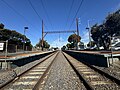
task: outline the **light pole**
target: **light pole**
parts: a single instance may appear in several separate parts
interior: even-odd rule
[[[23,51],[25,51],[25,33],[27,28],[28,30],[28,27],[24,27],[24,38],[23,47]]]
[[[77,35],[79,38],[79,22],[80,18],[76,18],[76,29]],[[79,47],[78,43],[79,44],[80,43],[77,37],[76,44],[76,49],[80,48]]]
[[[112,43],[112,34],[110,37],[110,41],[111,53],[112,63],[113,65],[113,54]]]
[[[42,19],[42,50],[43,52],[43,48],[44,36],[44,23]]]
[[[89,34],[89,38],[90,48],[91,50],[91,41],[90,30],[90,24],[89,23],[90,21],[88,19],[88,27],[85,29],[88,29]]]

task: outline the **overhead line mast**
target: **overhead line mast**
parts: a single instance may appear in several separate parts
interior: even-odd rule
[[[78,18],[76,18],[76,24],[77,28],[76,32],[77,30],[77,34],[79,37],[79,29],[78,22]]]
[[[44,35],[44,23],[42,19],[42,50],[43,52],[43,47]]]

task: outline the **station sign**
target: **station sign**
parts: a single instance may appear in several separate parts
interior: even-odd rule
[[[3,50],[4,48],[4,43],[0,43],[0,50]]]

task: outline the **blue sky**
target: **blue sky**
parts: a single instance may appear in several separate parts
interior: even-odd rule
[[[26,26],[30,28],[26,31],[26,36],[30,39],[33,45],[34,45],[38,42],[41,37],[41,27],[42,27],[41,23],[41,19],[43,19],[45,24],[45,26],[44,30],[46,31],[69,30],[75,30],[76,28],[75,20],[74,17],[77,10],[81,1],[82,0],[74,0],[73,7],[72,7],[70,15],[69,14],[70,8],[72,4],[73,0],[41,0],[43,1],[39,0],[30,0],[36,11],[38,12],[39,16],[38,18],[38,16],[33,9],[28,1],[29,0],[0,0],[0,12],[1,10],[0,19],[0,23],[1,23],[5,24],[5,28],[9,29],[14,30],[23,34],[25,25]],[[80,22],[79,27],[80,36],[82,37],[82,41],[85,43],[89,42],[88,41],[88,32],[85,28],[87,27],[87,21],[90,20],[90,26],[91,26],[96,23],[102,23],[105,19],[106,16],[110,13],[115,11],[120,8],[120,0],[83,0],[83,3],[76,17],[78,17]],[[66,33],[62,34],[48,34],[45,38],[51,46],[58,46],[60,47],[66,44],[68,36],[72,34],[73,33]],[[71,27],[70,29],[70,26],[72,22],[73,21],[74,21]],[[42,1],[43,2],[44,6],[42,6]],[[7,2],[8,5],[7,6],[5,2]],[[69,16],[69,20],[68,18]]]

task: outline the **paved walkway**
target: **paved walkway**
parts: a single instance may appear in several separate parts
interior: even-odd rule
[[[46,53],[48,51],[44,52],[40,51],[38,52],[39,51],[33,52],[26,53],[28,52],[22,53],[17,54],[19,53],[8,54],[7,57],[7,59],[19,57],[24,56],[26,57],[31,55],[38,54]],[[0,55],[0,59],[5,59],[6,58],[5,55]]]

